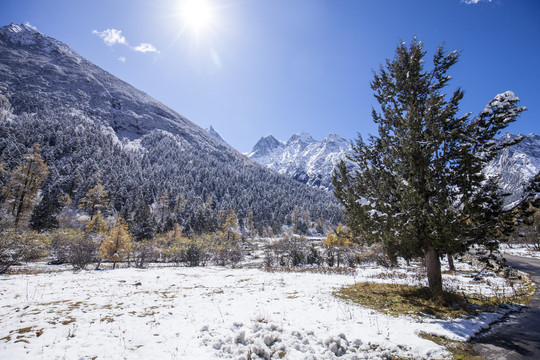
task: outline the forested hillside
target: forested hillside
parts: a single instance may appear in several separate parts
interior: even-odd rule
[[[119,214],[127,220],[133,231],[165,231],[178,222],[188,232],[204,232],[217,230],[231,209],[235,211],[241,228],[251,227],[258,232],[280,232],[283,224],[290,223],[293,212],[310,222],[338,223],[341,215],[337,202],[331,195],[304,185],[269,170],[247,159],[240,153],[216,140],[204,130],[149,96],[87,61],[65,45],[26,26],[11,25],[0,28],[0,159],[4,164],[1,181],[4,187],[9,185],[10,175],[35,144],[41,144],[40,152],[48,167],[48,174],[36,199],[41,203],[32,210],[58,214],[69,197],[73,208],[79,209],[83,196],[101,183],[110,201],[104,212]]]

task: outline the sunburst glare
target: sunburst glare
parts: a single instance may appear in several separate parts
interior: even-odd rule
[[[185,27],[198,35],[207,30],[212,26],[215,19],[215,9],[209,1],[205,0],[185,0],[180,3],[179,13]]]

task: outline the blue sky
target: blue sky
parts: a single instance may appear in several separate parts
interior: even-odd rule
[[[330,133],[336,133],[348,139],[377,132],[370,115],[374,101],[369,84],[374,69],[391,57],[400,38],[408,42],[415,34],[424,44],[430,58],[440,42],[445,42],[447,50],[462,50],[461,60],[452,70],[451,89],[460,85],[467,93],[460,109],[477,114],[498,93],[511,89],[529,110],[508,130],[521,133],[540,132],[540,0],[471,0],[470,5],[461,0],[207,0],[213,12],[207,26],[197,33],[182,14],[182,0],[144,1],[0,0],[0,25],[29,22],[43,33],[64,42],[94,63],[154,97],[202,127],[213,125],[229,143],[241,151],[249,151],[260,137],[271,134],[282,140],[303,129],[320,140]]]

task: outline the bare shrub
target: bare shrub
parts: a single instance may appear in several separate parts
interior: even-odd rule
[[[364,247],[360,253],[357,259],[358,263],[375,263],[382,266],[389,267],[393,265],[391,260],[386,254],[382,245],[380,244],[374,244],[368,247]]]
[[[54,259],[52,263],[58,264],[63,263],[69,263],[76,269],[85,269],[87,265],[96,261],[98,255],[99,243],[91,236],[81,230],[69,229],[59,229],[50,233],[50,252]]]
[[[298,237],[285,235],[284,238],[276,242],[269,247],[269,251],[274,255],[266,254],[267,263],[271,261],[272,265],[286,266],[288,267],[293,266],[298,266],[306,264],[310,250],[307,241],[304,237]],[[310,258],[310,260],[316,261],[315,260]]]
[[[142,240],[133,243],[133,249],[131,255],[136,267],[140,268],[144,268],[145,264],[149,262],[154,262],[158,260],[159,254],[155,241],[149,240]]]

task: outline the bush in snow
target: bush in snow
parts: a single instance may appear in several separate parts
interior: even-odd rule
[[[49,240],[45,235],[35,232],[16,229],[0,229],[0,274],[5,273],[12,265],[16,264],[20,261],[26,261],[38,258],[45,255]]]
[[[144,265],[149,262],[154,262],[158,260],[159,254],[155,241],[147,239],[143,240],[134,242],[133,246],[133,250],[131,254],[131,258],[135,262],[135,266],[139,268],[144,268]]]
[[[277,266],[296,266],[305,265],[306,263],[315,264],[320,262],[320,257],[318,260],[318,253],[315,248],[308,248],[308,243],[305,237],[287,236],[271,245],[265,256],[265,265],[268,267]]]
[[[77,269],[85,269],[87,265],[97,260],[99,244],[97,240],[88,233],[83,232],[79,230],[69,229],[57,229],[49,234],[50,240],[50,253],[54,259],[50,262],[54,264],[68,263]]]

